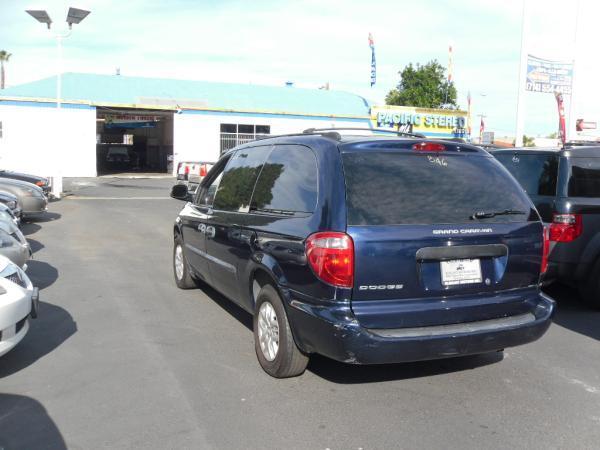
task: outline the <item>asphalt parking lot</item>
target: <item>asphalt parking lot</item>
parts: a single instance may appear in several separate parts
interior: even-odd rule
[[[271,448],[328,449],[451,448],[598,448],[600,437],[600,314],[580,305],[571,289],[555,287],[548,291],[560,302],[555,323],[541,341],[497,354],[430,362],[371,367],[348,366],[316,356],[304,376],[279,381],[264,374],[254,355],[250,316],[210,289],[181,291],[174,285],[171,265],[172,223],[182,203],[168,197],[172,179],[105,179],[67,184],[73,195],[51,205],[47,220],[22,227],[35,253],[27,273],[41,289],[41,314],[22,343],[0,360],[0,449],[94,449]]]

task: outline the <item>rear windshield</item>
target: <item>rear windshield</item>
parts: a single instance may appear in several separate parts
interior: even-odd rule
[[[570,163],[570,174],[568,186],[568,195],[578,197],[600,197],[600,158],[587,158],[573,157],[569,159]]]
[[[349,225],[435,224],[463,223],[519,222],[538,219],[528,198],[515,181],[502,168],[492,157],[480,156],[414,154],[390,152],[369,153],[343,153],[343,161],[347,193],[347,219]],[[479,212],[496,212],[506,210],[522,211],[526,214],[499,215],[492,218],[470,219],[473,214]]]
[[[558,155],[538,154],[505,154],[494,155],[511,173],[517,180],[528,194],[532,195],[555,196],[556,194],[558,171]]]

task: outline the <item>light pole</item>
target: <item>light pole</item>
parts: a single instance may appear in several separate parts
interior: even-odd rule
[[[57,50],[57,71],[56,94],[56,104],[57,112],[61,110],[62,104],[62,41],[71,35],[73,24],[78,24],[90,14],[90,11],[70,7],[68,11],[66,21],[68,25],[68,30],[58,30],[52,33],[52,37],[56,40]],[[47,29],[51,30],[52,21],[46,10],[26,10],[26,12],[39,22],[47,25]],[[52,180],[52,193],[55,198],[60,198],[62,190],[62,177],[59,173],[61,169],[57,168]],[[60,116],[57,115],[57,124],[60,123]],[[58,157],[54,159],[58,162]],[[57,143],[60,141],[57,138]]]

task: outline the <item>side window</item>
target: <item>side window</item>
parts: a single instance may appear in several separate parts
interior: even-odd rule
[[[600,197],[600,158],[592,158],[572,157],[570,160],[570,174],[568,186],[568,195],[579,197]]]
[[[250,200],[256,181],[266,159],[271,149],[271,146],[258,146],[238,150],[234,156],[230,159],[225,168],[222,179],[217,189],[214,204],[215,209],[224,211],[245,212],[249,211]]]
[[[251,205],[251,209],[260,211],[273,212],[300,212],[313,213],[317,202],[318,182],[318,174],[316,156],[310,148],[299,145],[276,145],[266,161],[255,187]]]
[[[221,181],[223,174],[224,169],[227,163],[226,161],[224,161],[217,163],[214,168],[217,174],[216,176],[208,186],[205,186],[198,190],[198,193],[194,203],[199,206],[205,206],[212,207],[214,202],[216,192]],[[211,171],[210,175],[213,176],[212,171]]]
[[[200,192],[199,196],[196,203],[202,206],[212,206],[214,201],[215,195],[223,175],[222,171],[213,181],[208,187],[203,188]]]

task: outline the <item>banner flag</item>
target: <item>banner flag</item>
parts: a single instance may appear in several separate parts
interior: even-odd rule
[[[371,79],[370,83],[371,87],[375,85],[376,81],[376,63],[375,52],[373,36],[370,32],[368,37],[369,43],[369,45],[371,49],[372,56],[371,65]]]
[[[564,146],[566,142],[566,128],[565,117],[563,97],[562,93],[558,92],[555,92],[555,96],[557,103],[559,119],[559,137],[562,144]]]
[[[448,69],[447,80],[450,84],[453,80],[453,50],[452,45],[449,45],[449,50]]]

